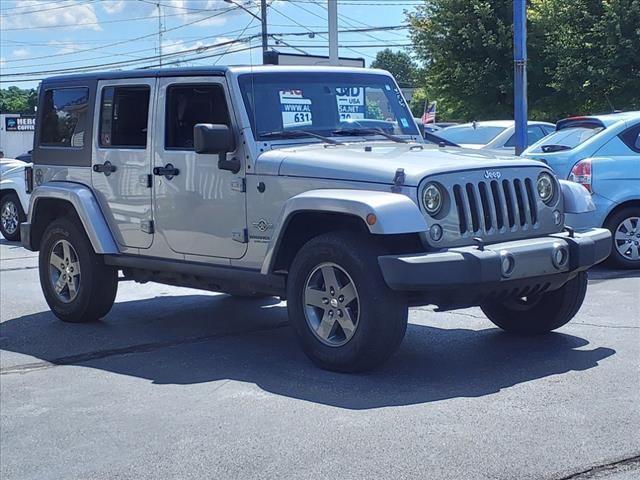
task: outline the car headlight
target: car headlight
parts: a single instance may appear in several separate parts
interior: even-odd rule
[[[423,205],[428,214],[432,216],[436,215],[441,209],[443,204],[443,200],[444,196],[440,188],[437,184],[433,183],[428,183],[423,191],[422,201],[423,199]]]
[[[555,182],[553,177],[548,173],[544,172],[539,175],[537,182],[537,190],[540,197],[545,204],[550,204],[554,198],[555,194]]]

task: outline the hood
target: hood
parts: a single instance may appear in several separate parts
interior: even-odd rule
[[[287,176],[355,181],[392,184],[397,168],[404,168],[405,178],[404,185],[416,187],[425,176],[461,170],[480,169],[494,169],[529,166],[540,167],[540,162],[507,155],[502,156],[481,151],[452,147],[441,147],[425,144],[403,144],[388,142],[363,142],[337,146],[320,144],[315,144],[270,150],[260,155],[256,163],[256,174],[277,174]]]
[[[14,173],[18,171],[22,174],[23,169],[30,164],[24,162],[16,159],[4,158],[0,160],[0,175],[5,176]]]

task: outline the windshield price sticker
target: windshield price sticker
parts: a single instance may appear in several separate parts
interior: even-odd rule
[[[279,92],[282,116],[283,128],[305,126],[312,125],[311,100],[303,97],[303,90],[284,90]]]
[[[349,87],[345,88],[336,88],[336,96],[337,104],[341,120],[354,119],[362,119],[366,118],[366,106],[365,101],[364,88],[358,87]]]

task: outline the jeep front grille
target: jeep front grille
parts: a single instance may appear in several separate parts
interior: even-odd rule
[[[454,184],[453,189],[453,198],[458,218],[460,235],[477,235],[482,236],[503,231],[527,230],[537,224],[538,220],[537,200],[532,178],[511,179],[484,181],[476,183]]]

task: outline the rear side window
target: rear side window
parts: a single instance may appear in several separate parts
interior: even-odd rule
[[[167,91],[167,96],[165,128],[165,149],[190,150],[194,149],[193,136],[194,126],[199,123],[219,124],[230,125],[229,114],[223,88],[219,85],[195,85],[178,85],[170,86]]]
[[[44,146],[67,147],[83,148],[85,140],[84,136],[88,121],[88,108],[89,88],[61,88],[47,90],[44,96],[40,142]]]
[[[640,124],[639,124],[623,132],[620,136],[621,140],[632,150],[636,152],[640,153]]]
[[[103,89],[101,105],[99,143],[100,147],[125,148],[146,148],[147,143],[148,115],[150,90],[148,86],[127,86],[123,87],[107,87]]]

